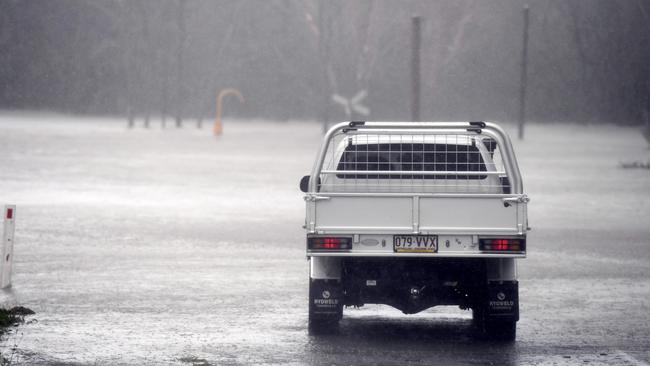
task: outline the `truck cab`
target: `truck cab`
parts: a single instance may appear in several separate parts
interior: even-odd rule
[[[392,306],[407,314],[413,314],[437,305],[457,305],[464,309],[472,309],[474,322],[486,334],[493,339],[514,340],[519,313],[518,285],[515,260],[526,256],[527,210],[528,197],[524,194],[520,173],[509,137],[497,124],[485,122],[345,122],[333,126],[325,135],[310,175],[303,178],[301,184],[306,204],[306,253],[309,260],[309,328],[313,332],[335,328],[342,317],[344,307],[368,304],[384,304]]]

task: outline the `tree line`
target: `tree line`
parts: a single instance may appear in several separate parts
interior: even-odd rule
[[[245,105],[229,104],[229,113],[245,118],[338,120],[364,118],[376,120],[407,120],[410,115],[410,22],[413,14],[422,18],[421,71],[421,119],[426,120],[517,120],[523,5],[530,5],[527,111],[530,120],[629,123],[642,123],[650,108],[650,3],[646,0],[594,0],[589,2],[556,0],[435,1],[343,0],[110,0],[100,1],[66,0],[0,0],[0,109],[39,109],[73,113],[121,115],[130,118],[163,118],[167,124],[189,119],[214,117],[217,91],[231,87],[240,90],[246,99]],[[368,94],[361,102],[371,110],[368,117],[350,114],[333,97],[348,99],[363,92]]]

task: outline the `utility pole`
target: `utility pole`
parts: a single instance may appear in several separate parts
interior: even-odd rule
[[[182,126],[182,119],[184,95],[184,69],[183,60],[184,44],[186,36],[185,33],[185,21],[184,16],[185,0],[178,0],[177,20],[178,28],[178,34],[179,40],[177,54],[177,67],[176,104],[177,108],[176,115],[176,126],[177,128]]]
[[[527,4],[523,10],[524,23],[523,34],[523,41],[521,65],[520,91],[519,96],[520,100],[519,111],[518,136],[519,140],[524,138],[524,130],[526,119],[526,103],[527,81],[528,43],[529,21],[529,8]]]
[[[418,16],[412,16],[412,23],[411,46],[411,116],[411,121],[420,121],[420,59],[421,37],[421,18]]]
[[[162,74],[161,103],[162,101],[161,110],[161,128],[165,129],[166,125],[167,117],[169,113],[169,64],[170,64],[168,54],[171,49],[167,43],[164,42],[162,60]],[[162,18],[165,23],[163,26],[163,37],[168,38],[170,33],[167,29],[168,25],[167,22],[171,22],[171,14],[170,4],[163,4],[163,16]]]
[[[318,0],[318,6],[317,35],[319,60],[320,59],[323,78],[322,93],[322,102],[320,119],[322,119],[322,132],[324,135],[327,131],[329,122],[330,97],[331,91],[328,72],[329,62],[329,41],[328,37],[330,28],[328,23],[330,19],[326,12],[326,0]]]

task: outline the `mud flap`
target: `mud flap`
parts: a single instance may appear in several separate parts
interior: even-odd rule
[[[343,293],[341,284],[339,280],[332,280],[310,279],[309,294],[310,303],[309,306],[309,311],[311,315],[320,318],[334,318],[331,320],[339,320],[342,316]]]
[[[489,282],[488,284],[486,313],[488,319],[492,320],[519,321],[518,281],[500,281],[498,282]]]

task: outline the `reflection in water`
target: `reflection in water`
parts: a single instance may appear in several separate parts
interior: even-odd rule
[[[517,365],[517,350],[516,343],[496,342],[485,339],[472,323],[471,319],[461,318],[438,317],[434,315],[428,318],[390,317],[375,316],[371,317],[352,317],[345,315],[338,330],[332,334],[310,335],[306,351],[311,364],[343,364],[347,363],[358,364],[375,364],[380,360],[379,364],[407,364],[413,362],[445,365],[466,364],[482,364],[488,360],[491,364],[506,365]]]

